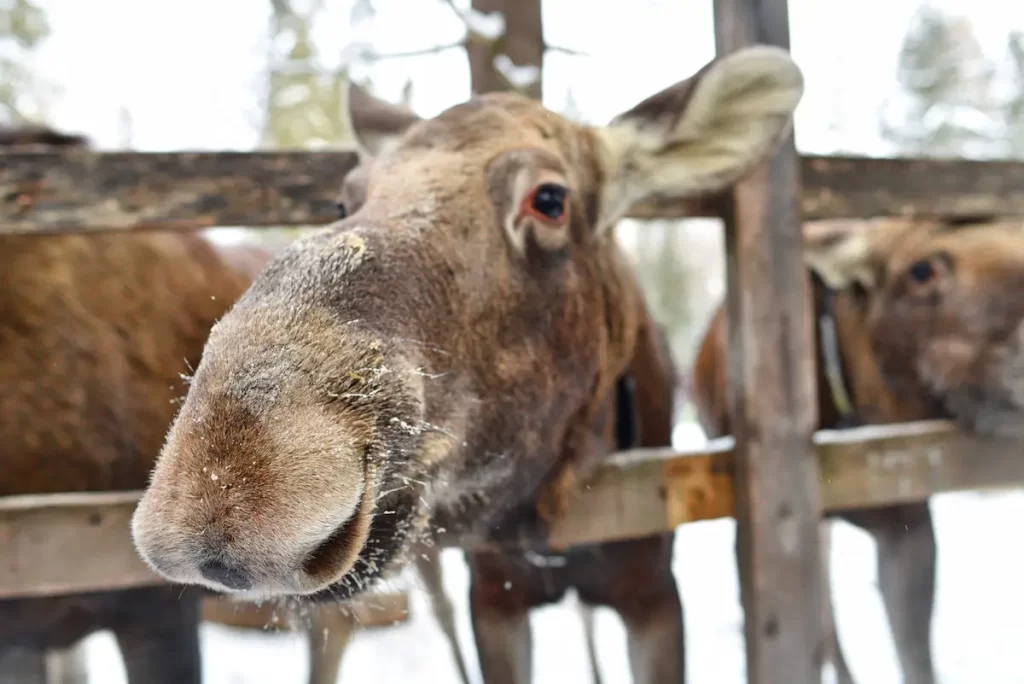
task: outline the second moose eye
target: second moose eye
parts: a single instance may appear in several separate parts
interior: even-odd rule
[[[905,271],[905,277],[911,290],[919,294],[930,294],[940,285],[946,276],[952,274],[954,266],[953,257],[946,252],[941,251],[924,258],[920,259],[911,264]]]
[[[916,282],[922,284],[927,282],[933,278],[935,274],[935,269],[930,260],[922,260],[915,263],[910,267],[909,272],[910,277]]]

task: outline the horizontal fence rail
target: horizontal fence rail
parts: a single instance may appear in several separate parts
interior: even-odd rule
[[[203,598],[201,620],[235,628],[269,631],[305,630],[309,628],[315,618],[314,613],[319,612],[349,614],[361,628],[386,627],[407,621],[409,617],[409,600],[407,594],[400,592],[368,594],[348,604],[324,603],[308,604],[296,609],[282,607],[270,600],[259,604],[247,602],[237,602],[225,597],[212,596]]]
[[[192,230],[217,226],[323,225],[336,219],[335,200],[344,176],[358,161],[353,150],[332,151],[101,153],[84,151],[0,153],[0,234],[33,234],[146,230]],[[801,210],[805,220],[832,218],[864,218],[880,216],[1024,216],[1024,163],[951,160],[894,159],[803,155],[801,162],[802,189]],[[653,200],[632,207],[629,216],[644,219],[720,216],[714,197],[701,201]]]
[[[1019,442],[971,436],[945,420],[816,432],[814,441],[820,468],[823,506],[829,512],[925,500],[933,494],[963,490],[1002,489],[1024,486],[1024,460]],[[162,582],[139,560],[130,538],[129,521],[141,492],[35,495],[0,498],[0,539],[5,550],[0,560],[0,598],[49,595],[144,586]],[[734,516],[731,438],[722,438],[695,452],[680,452],[670,449],[640,449],[617,453],[601,469],[546,539],[508,540],[508,546],[542,543],[555,550],[574,545],[641,537],[669,531],[685,523]],[[449,537],[442,540],[446,546],[485,547],[481,540]]]

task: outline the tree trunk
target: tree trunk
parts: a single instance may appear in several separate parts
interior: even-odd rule
[[[501,12],[505,18],[505,34],[492,42],[477,36],[470,40],[467,49],[471,72],[472,92],[479,94],[517,89],[495,65],[495,59],[501,55],[507,56],[516,67],[536,67],[538,77],[528,86],[519,90],[525,95],[540,100],[542,95],[541,80],[544,51],[541,11],[541,0],[472,0],[472,10],[482,14]]]

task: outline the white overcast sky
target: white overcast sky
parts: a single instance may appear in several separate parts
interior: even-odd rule
[[[131,114],[134,147],[141,150],[251,149],[256,141],[254,122],[255,95],[265,54],[262,41],[270,4],[262,0],[38,0],[48,13],[53,33],[36,56],[35,70],[61,88],[50,109],[52,124],[89,134],[99,148],[111,149],[119,145],[119,113],[123,107]],[[587,57],[551,53],[545,65],[544,100],[550,107],[562,108],[569,86],[587,121],[602,122],[642,98],[692,73],[714,54],[710,0],[543,0],[545,35],[549,43],[583,51]],[[919,0],[790,0],[792,51],[806,74],[807,93],[797,112],[797,143],[803,152],[826,153],[840,146],[860,154],[885,154],[877,135],[877,109],[893,86],[899,43]],[[414,109],[429,116],[469,96],[468,64],[461,49],[440,54],[381,63],[370,72],[383,95],[397,97],[406,77],[414,82]],[[458,20],[440,0],[374,0],[379,14],[364,34],[379,52],[407,51],[455,41],[462,31]],[[1011,0],[937,0],[932,3],[959,13],[969,13],[987,50],[1002,51],[1007,30],[1024,29],[1024,3]],[[333,17],[317,25],[317,41],[329,61],[354,37],[348,21],[351,0],[327,0]]]

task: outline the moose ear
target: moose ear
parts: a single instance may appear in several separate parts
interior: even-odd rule
[[[805,223],[803,229],[803,251],[805,264],[818,274],[829,287],[838,290],[845,289],[856,283],[869,290],[877,284],[879,272],[877,241],[881,230],[876,222],[856,220],[822,220]]]
[[[421,120],[415,113],[404,107],[387,102],[372,95],[354,82],[349,81],[347,111],[351,130],[357,143],[362,150],[371,156],[377,156],[386,145],[398,138],[412,125]]]
[[[716,192],[736,182],[755,165],[770,155],[790,128],[793,113],[801,98],[804,86],[802,73],[787,51],[773,46],[753,46],[711,61],[692,77],[655,94],[614,119],[609,125],[596,130],[604,157],[605,183],[599,229],[609,226],[628,211],[633,204],[652,196],[682,198]]]

